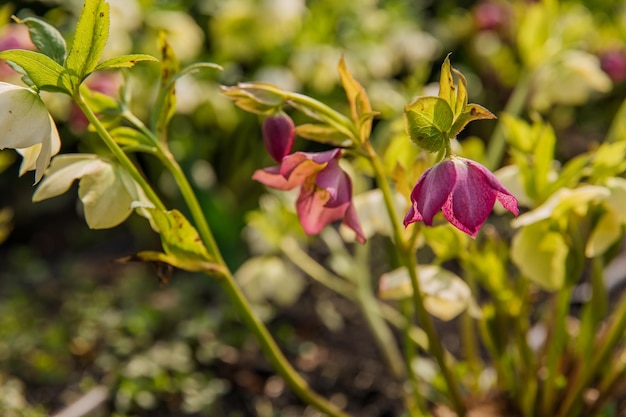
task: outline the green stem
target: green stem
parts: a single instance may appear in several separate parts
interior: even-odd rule
[[[424,399],[419,390],[419,382],[415,373],[412,368],[412,362],[417,356],[416,348],[415,344],[411,343],[410,334],[411,323],[408,319],[403,330],[403,337],[405,357],[405,364],[409,378],[410,385],[412,394],[412,398],[407,398],[407,408],[411,417],[428,415],[427,408]],[[405,317],[411,317],[413,312],[411,307],[411,303],[407,300],[403,300],[401,305]]]
[[[336,406],[310,389],[305,381],[291,365],[285,357],[263,322],[257,317],[231,274],[227,272],[218,280],[229,297],[233,306],[249,329],[256,337],[265,355],[275,368],[278,374],[284,378],[287,384],[299,397],[319,410],[333,417],[349,417]],[[225,266],[223,259],[196,196],[180,166],[171,156],[161,158],[179,186],[181,193],[189,208],[202,239],[219,262]]]
[[[284,356],[273,338],[264,324],[260,321],[252,310],[247,300],[239,288],[238,285],[230,273],[226,273],[219,281],[222,287],[229,297],[233,306],[237,311],[243,320],[256,337],[264,353],[277,372],[287,383],[297,396],[320,411],[332,417],[350,417],[344,412],[332,403],[312,391],[305,380],[299,375]]]
[[[516,85],[504,109],[503,113],[514,116],[519,115],[522,111],[528,96],[531,83],[531,73],[525,70],[520,76]],[[486,167],[492,171],[499,168],[505,149],[505,140],[503,123],[501,119],[497,124],[488,143],[486,162]]]
[[[552,324],[552,334],[546,342],[548,349],[546,363],[546,377],[543,384],[542,392],[541,415],[545,417],[553,416],[555,408],[555,401],[557,390],[558,377],[560,374],[558,370],[559,360],[562,356],[564,346],[566,337],[566,319],[574,286],[570,285],[565,288],[560,290],[557,296],[554,314],[554,320]]]
[[[574,378],[570,390],[568,390],[557,415],[559,417],[566,417],[570,416],[572,411],[580,402],[584,390],[599,370],[605,363],[615,347],[624,337],[624,332],[626,329],[626,294],[624,294],[620,300],[616,311],[614,312],[612,322],[599,345],[589,366],[581,366]]]
[[[404,231],[396,214],[395,206],[393,202],[393,196],[381,162],[371,144],[368,140],[363,145],[373,169],[377,184],[383,194],[385,204],[392,226],[395,244],[402,262],[409,274],[413,289],[412,299],[417,317],[421,325],[428,336],[430,352],[436,359],[447,386],[451,401],[458,417],[465,416],[466,410],[457,381],[446,360],[446,356],[440,339],[435,329],[434,324],[424,305],[424,301],[417,273],[417,261],[412,248],[407,247],[404,237]]]
[[[95,114],[87,104],[81,94],[78,91],[73,98],[87,119],[92,125],[105,144],[116,158],[118,162],[122,165],[142,189],[145,193],[147,197],[158,209],[165,210],[165,206],[154,190],[141,174],[134,164],[113,138]]]
[[[379,349],[385,358],[394,376],[398,379],[403,379],[405,376],[404,362],[393,335],[383,318],[380,310],[378,300],[374,297],[371,281],[371,276],[367,267],[368,249],[368,245],[358,245],[355,249],[355,264],[357,267],[354,271],[354,276],[357,286],[357,295],[358,303],[377,344]]]
[[[265,326],[257,317],[226,266],[200,205],[192,188],[180,166],[175,160],[171,154],[159,146],[157,155],[174,178],[185,201],[188,206],[201,238],[218,263],[224,267],[218,280],[229,297],[233,306],[247,326],[256,337],[265,355],[290,388],[303,400],[331,417],[350,417],[333,404],[310,389],[307,383],[290,364]],[[165,207],[153,190],[124,152],[117,144],[80,95],[76,94],[75,100],[88,119],[119,162],[124,166],[142,188],[150,200],[160,209],[165,210]],[[153,133],[149,132],[149,136],[153,137]],[[214,276],[213,272],[209,275]]]

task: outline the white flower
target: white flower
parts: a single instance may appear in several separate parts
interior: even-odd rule
[[[29,88],[17,86],[12,84],[0,82],[0,149],[9,148],[15,149],[24,157],[20,169],[20,175],[31,170],[36,170],[35,183],[39,182],[50,162],[51,157],[60,151],[60,139],[56,126],[45,105],[38,94]]]
[[[132,178],[128,172],[113,162],[94,154],[69,154],[55,157],[50,166],[44,179],[33,195],[33,201],[37,202],[63,194],[67,191],[75,180],[80,180],[78,193],[84,207],[85,219],[89,227],[93,229],[100,229],[111,228],[118,225],[127,219],[136,206],[143,207],[152,207],[152,205],[136,182]],[[138,208],[139,213],[147,217],[144,209]]]

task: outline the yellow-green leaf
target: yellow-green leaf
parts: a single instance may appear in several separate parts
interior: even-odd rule
[[[342,147],[349,146],[351,142],[349,138],[344,134],[332,127],[327,125],[307,123],[308,124],[303,124],[296,127],[296,135],[303,138],[317,142],[329,144]]]
[[[449,140],[449,133],[453,123],[453,112],[448,102],[439,97],[419,97],[412,103],[405,108],[405,125],[409,136],[412,141],[421,148],[430,152],[437,152],[445,148]]]
[[[96,71],[101,70],[119,68],[128,68],[133,67],[136,63],[144,61],[158,62],[158,59],[150,55],[140,54],[131,54],[129,55],[125,55],[112,58],[101,63],[97,65],[95,69]]]
[[[338,66],[341,83],[344,89],[350,105],[352,119],[359,131],[361,141],[368,137],[371,131],[372,124],[372,120],[375,114],[372,109],[369,99],[365,90],[359,82],[357,82],[347,68],[344,58],[342,56]]]
[[[4,59],[12,62],[22,69],[21,73],[27,76],[36,87],[41,90],[71,94],[71,84],[68,72],[60,65],[51,58],[41,53],[27,50],[8,50],[0,52],[0,59]]]
[[[109,4],[101,0],[86,0],[77,24],[71,48],[70,48],[66,62],[66,67],[71,75],[74,79],[75,87],[83,81],[86,76],[96,68],[109,35]]]
[[[208,252],[197,231],[179,210],[164,211],[153,208],[148,208],[154,223],[159,231],[163,248],[169,264],[188,271],[201,271],[206,269],[208,265],[214,263],[214,259]]]
[[[511,249],[511,258],[524,276],[547,291],[556,291],[562,288],[566,279],[566,261],[569,250],[564,238],[560,233],[551,231],[549,222],[545,221],[523,227],[513,238]]]

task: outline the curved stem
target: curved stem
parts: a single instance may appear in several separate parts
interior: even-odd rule
[[[397,216],[391,190],[381,162],[371,144],[368,140],[363,145],[374,172],[377,184],[383,194],[385,204],[392,226],[394,239],[402,264],[406,267],[409,274],[413,289],[412,299],[416,313],[421,325],[428,336],[430,352],[435,358],[446,383],[452,403],[458,417],[465,416],[466,410],[456,378],[448,365],[441,341],[435,329],[432,319],[426,310],[417,272],[417,261],[412,250],[407,244],[404,238],[403,229]]]
[[[240,317],[256,337],[265,355],[290,388],[303,400],[314,407],[332,417],[350,417],[332,403],[311,390],[306,382],[290,364],[265,326],[255,314],[226,266],[201,207],[191,186],[180,166],[170,153],[159,146],[156,154],[174,178],[188,207],[201,238],[218,263],[224,267],[218,277],[222,287],[227,294]],[[132,162],[111,136],[81,96],[77,93],[75,100],[87,118],[93,125],[100,136],[120,163],[124,166],[141,187],[156,207],[162,210],[167,209],[152,188],[142,176]],[[145,128],[141,129],[142,124],[140,121],[138,128],[151,137],[155,136]],[[212,271],[209,275],[214,277],[216,272]]]

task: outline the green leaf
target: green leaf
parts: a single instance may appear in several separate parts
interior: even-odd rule
[[[161,53],[161,76],[159,93],[151,119],[151,126],[156,132],[159,139],[164,143],[167,141],[167,127],[175,112],[176,104],[176,100],[175,85],[173,81],[180,68],[178,60],[171,46],[167,41],[165,33],[161,31],[158,38],[158,46]]]
[[[351,144],[351,140],[344,134],[338,131],[334,128],[328,125],[316,124],[303,124],[296,127],[296,135],[305,139],[311,140],[316,142],[329,144],[341,147],[349,146]]]
[[[618,217],[615,212],[609,211],[604,213],[595,226],[585,246],[585,255],[590,258],[602,255],[610,247],[622,236],[622,228]]]
[[[280,88],[271,84],[265,83],[241,83],[236,86],[228,87],[222,87],[222,93],[227,97],[234,101],[236,105],[246,111],[262,115],[271,114],[284,105],[285,99],[280,93]],[[273,90],[269,91],[263,86]]]
[[[205,271],[215,269],[214,264],[214,259],[208,252],[195,228],[189,222],[178,210],[164,211],[152,208],[147,208],[152,217],[154,224],[159,230],[162,244],[167,260],[161,260],[178,268],[190,271]]]
[[[131,54],[129,55],[125,55],[112,58],[103,62],[99,64],[95,67],[95,71],[102,70],[120,68],[128,68],[133,67],[136,63],[144,61],[158,62],[158,59],[152,56],[143,54]]]
[[[121,146],[137,148],[138,147],[144,147],[155,148],[155,145],[150,138],[141,132],[133,128],[124,126],[120,126],[111,130],[110,133],[114,140]]]
[[[456,119],[449,133],[449,137],[452,138],[456,137],[469,122],[477,120],[492,119],[497,117],[485,108],[477,104],[470,104],[465,106]]]
[[[71,94],[71,85],[69,75],[65,69],[51,58],[41,53],[27,50],[7,50],[0,52],[0,59],[5,59],[12,62],[20,67],[23,71],[36,87],[41,90]]]
[[[448,54],[444,60],[441,69],[439,87],[439,97],[448,103],[451,109],[456,109],[456,99],[457,95],[456,88],[452,74],[450,60],[450,54]]]
[[[37,47],[38,51],[49,57],[60,65],[64,64],[66,56],[66,43],[60,32],[53,26],[42,20],[35,17],[30,17],[22,20],[16,19],[17,22],[28,26],[30,38],[34,45]]]
[[[369,99],[365,90],[360,83],[356,81],[352,75],[348,70],[342,55],[339,65],[339,73],[341,82],[344,89],[350,105],[352,119],[357,127],[360,135],[360,140],[363,141],[370,136],[372,125],[372,120],[375,114],[372,109]]]
[[[66,63],[66,67],[73,78],[74,89],[96,68],[109,35],[109,5],[102,0],[86,0],[84,4],[83,9],[78,21],[72,45],[69,51]]]
[[[447,101],[439,97],[420,97],[405,108],[405,123],[408,134],[411,140],[422,149],[431,152],[438,152],[446,147],[449,139],[449,133],[453,123],[453,113],[451,108]]]
[[[549,230],[550,222],[539,222],[524,227],[513,237],[511,249],[511,258],[524,276],[548,291],[557,291],[563,287],[566,277],[566,262],[569,250],[564,238],[560,233]]]
[[[225,273],[224,268],[218,264],[211,262],[198,261],[196,262],[190,262],[182,259],[174,255],[153,251],[142,251],[133,256],[121,259],[120,261],[124,262],[134,260],[140,260],[146,262],[164,263],[180,269],[192,272],[206,272]]]

